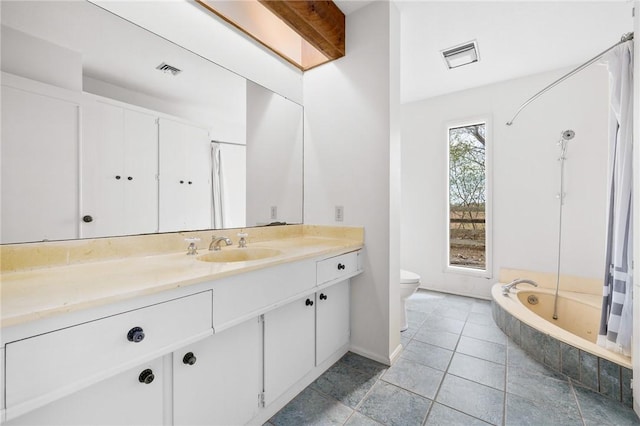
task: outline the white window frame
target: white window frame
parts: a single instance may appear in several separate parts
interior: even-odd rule
[[[490,279],[493,275],[493,233],[492,218],[493,154],[493,123],[491,115],[479,115],[464,119],[447,122],[444,127],[445,139],[446,147],[445,151],[446,157],[444,199],[446,200],[445,205],[445,257],[444,272],[446,273],[466,275]],[[451,266],[450,261],[450,223],[449,162],[450,147],[449,134],[450,129],[464,127],[481,123],[485,123],[485,238],[485,270],[459,266]]]

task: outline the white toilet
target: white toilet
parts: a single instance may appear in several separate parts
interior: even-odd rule
[[[401,330],[399,331],[404,331],[408,329],[408,325],[406,307],[406,301],[409,297],[415,293],[420,284],[420,276],[412,272],[404,270],[400,270],[400,292],[401,314]]]

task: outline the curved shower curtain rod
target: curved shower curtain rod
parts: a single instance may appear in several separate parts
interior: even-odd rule
[[[621,44],[634,39],[634,32],[624,33],[619,42],[608,48],[591,59],[558,79],[534,95],[520,106],[511,120],[506,123],[507,126],[511,126],[516,118],[522,110],[539,97],[546,92],[560,83],[599,60],[602,57],[611,50]]]

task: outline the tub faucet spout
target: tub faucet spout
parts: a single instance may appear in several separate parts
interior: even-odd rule
[[[518,278],[507,284],[506,284],[501,287],[502,289],[502,294],[506,296],[507,296],[512,288],[516,288],[517,284],[523,283],[532,285],[536,287],[538,286],[538,284],[532,280],[526,279],[522,279]]]

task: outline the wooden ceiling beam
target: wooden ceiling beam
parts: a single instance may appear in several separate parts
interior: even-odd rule
[[[345,16],[333,1],[303,0],[257,0],[295,31],[310,44],[325,55],[330,61],[345,56]]]

